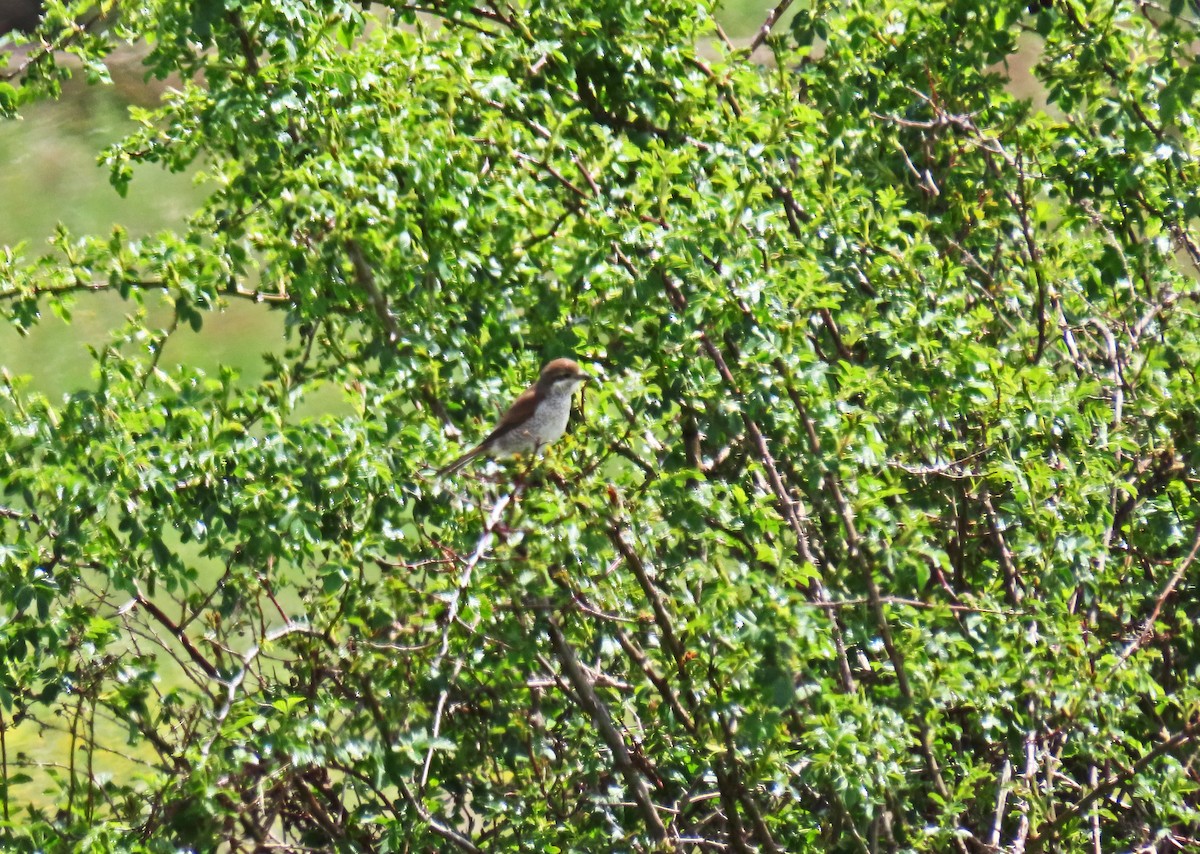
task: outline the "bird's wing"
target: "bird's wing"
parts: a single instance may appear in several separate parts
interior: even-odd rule
[[[458,458],[436,472],[440,477],[459,470],[472,460],[486,451],[490,443],[515,429],[532,415],[536,405],[536,389],[532,386],[519,396],[501,418],[496,427],[476,446]]]
[[[530,418],[533,414],[537,404],[535,387],[530,387],[519,396],[501,418],[494,430],[480,443],[481,449],[498,438],[511,432]]]

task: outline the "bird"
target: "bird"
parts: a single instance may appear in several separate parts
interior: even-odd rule
[[[535,452],[562,437],[569,418],[574,390],[591,378],[573,359],[557,358],[545,364],[537,381],[518,396],[490,433],[475,447],[436,472],[440,476],[453,474],[480,456],[505,456]]]

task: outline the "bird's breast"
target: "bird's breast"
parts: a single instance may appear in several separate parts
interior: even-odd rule
[[[558,440],[565,431],[570,413],[570,398],[550,398],[540,401],[526,422],[496,440],[496,451],[511,454],[528,452]]]

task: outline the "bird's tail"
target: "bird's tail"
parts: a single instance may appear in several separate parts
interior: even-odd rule
[[[437,470],[436,476],[444,476],[452,474],[463,468],[482,453],[482,446],[479,446],[464,454],[445,466]]]

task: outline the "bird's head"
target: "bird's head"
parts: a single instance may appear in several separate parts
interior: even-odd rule
[[[539,393],[543,396],[554,395],[570,394],[578,387],[591,378],[575,361],[565,358],[559,358],[549,362],[543,367],[537,384]]]

